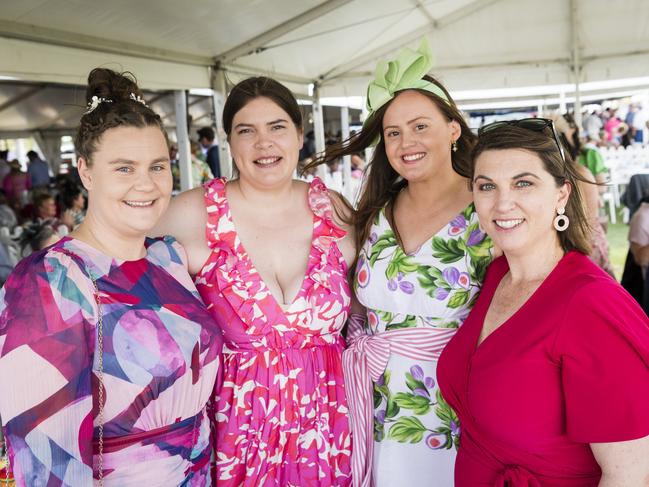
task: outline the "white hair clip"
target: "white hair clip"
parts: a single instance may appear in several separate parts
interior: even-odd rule
[[[85,114],[83,115],[88,114],[95,110],[102,102],[105,103],[111,103],[114,101],[113,100],[101,97],[95,96],[93,96],[87,106],[87,111],[83,113]]]
[[[150,108],[148,106],[142,97],[133,93],[130,93],[130,94],[129,98],[132,100],[137,102],[148,108]]]

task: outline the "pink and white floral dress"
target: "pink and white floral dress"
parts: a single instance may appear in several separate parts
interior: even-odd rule
[[[340,332],[346,321],[350,304],[350,291],[346,277],[347,267],[336,241],[346,234],[332,221],[332,207],[326,187],[317,177],[309,184],[308,203],[313,214],[313,236],[306,274],[299,292],[293,302],[284,309],[274,298],[242,245],[234,225],[226,195],[224,178],[210,181],[204,185],[208,220],[206,235],[212,254],[195,279],[197,287],[212,315],[222,328],[225,341],[223,379],[216,392],[216,480],[219,486],[345,486],[350,484],[351,442],[341,360],[345,344]]]

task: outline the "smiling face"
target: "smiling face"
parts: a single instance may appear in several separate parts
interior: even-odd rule
[[[84,185],[88,191],[88,216],[111,231],[128,238],[145,236],[155,225],[168,206],[172,189],[172,178],[168,151],[165,138],[159,127],[115,127],[107,130],[102,134],[89,166],[85,159],[80,157],[78,167],[80,176]]]
[[[545,252],[560,246],[559,239],[553,223],[558,208],[565,208],[570,192],[569,183],[558,187],[554,178],[545,168],[540,158],[532,152],[518,149],[504,149],[502,150],[487,150],[480,154],[475,164],[475,175],[473,181],[473,191],[475,206],[483,229],[506,254],[515,255],[534,253],[536,249]]]
[[[453,172],[451,164],[451,144],[460,137],[461,129],[457,122],[448,120],[431,99],[416,91],[410,90],[399,94],[391,103],[385,112],[383,119],[383,132],[386,154],[391,165],[399,175],[410,182],[431,179],[448,172]]]
[[[234,115],[229,140],[231,151],[241,179],[257,186],[271,187],[277,184],[291,180],[298,163],[299,151],[302,146],[302,131],[297,128],[288,114],[278,105],[267,97],[259,97],[250,101]]]

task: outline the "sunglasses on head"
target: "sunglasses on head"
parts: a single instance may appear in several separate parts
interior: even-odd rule
[[[552,120],[543,118],[523,118],[525,119],[500,121],[494,122],[483,126],[478,129],[478,136],[506,126],[512,126],[519,127],[536,132],[540,132],[543,133],[546,128],[550,127],[552,132],[552,136],[559,150],[562,159],[565,163],[566,160],[563,147],[558,136],[556,129]]]

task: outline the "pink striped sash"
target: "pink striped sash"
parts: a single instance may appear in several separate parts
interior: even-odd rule
[[[372,335],[365,334],[364,319],[361,315],[351,315],[349,321],[349,330],[348,334],[349,344],[342,357],[353,442],[352,459],[352,478],[354,487],[372,487],[374,483],[372,476],[373,452],[373,381],[377,381],[384,371],[392,353],[415,360],[433,361],[438,359],[443,349],[455,333],[457,329],[447,328],[407,328],[388,331]]]

